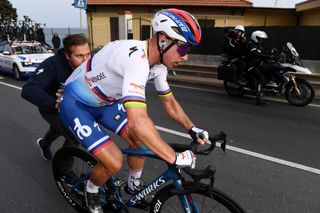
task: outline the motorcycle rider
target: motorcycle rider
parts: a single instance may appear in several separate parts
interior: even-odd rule
[[[269,58],[269,56],[264,53],[263,49],[261,44],[263,40],[268,38],[267,34],[263,31],[257,30],[252,33],[250,41],[248,43],[246,50],[246,60],[248,68],[248,72],[254,77],[257,83],[256,84],[256,104],[259,105],[265,105],[267,102],[263,100],[263,94],[262,87],[264,86],[265,80],[264,76],[260,68],[261,62],[264,60]]]
[[[223,48],[227,55],[228,61],[229,62],[234,63],[237,67],[237,78],[239,83],[243,83],[241,82],[240,82],[245,71],[246,67],[245,57],[244,57],[246,49],[246,44],[245,29],[243,25],[236,25],[234,29],[230,31],[226,34]]]

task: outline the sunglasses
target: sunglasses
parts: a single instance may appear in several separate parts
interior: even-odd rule
[[[181,57],[182,57],[188,54],[189,52],[190,54],[191,46],[189,44],[183,43],[185,44],[179,44],[177,41],[176,43],[178,47],[177,51]]]

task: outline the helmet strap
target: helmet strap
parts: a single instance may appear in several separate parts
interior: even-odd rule
[[[164,50],[163,47],[160,47],[159,42],[160,44],[159,40],[159,36],[160,32],[157,32],[157,46],[160,56],[160,63],[164,64],[163,63],[163,56],[175,43],[172,41]]]

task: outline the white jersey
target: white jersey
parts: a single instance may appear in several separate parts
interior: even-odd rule
[[[166,67],[161,64],[155,65],[150,68],[148,58],[148,47],[147,41],[126,40],[112,42],[104,47],[90,59],[78,67],[67,80],[65,84],[65,90],[70,92],[82,102],[87,105],[97,107],[110,104],[117,100],[121,99],[126,107],[132,105],[145,107],[145,87],[148,80],[153,79],[156,90],[160,95],[168,95],[172,93],[167,82],[167,76],[168,72]]]

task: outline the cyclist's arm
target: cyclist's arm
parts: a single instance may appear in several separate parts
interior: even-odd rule
[[[146,57],[141,57],[141,51],[135,51],[131,54],[129,59],[124,58],[122,62],[124,68],[123,73],[122,101],[127,113],[127,118],[129,129],[129,131],[137,137],[138,141],[140,141],[150,150],[163,159],[167,162],[172,164],[175,163],[176,155],[175,151],[161,138],[159,132],[155,128],[153,123],[149,117],[147,113],[145,94],[145,86],[148,79],[150,69],[149,64]]]
[[[185,113],[182,108],[181,106],[176,100],[173,94],[167,81],[167,69],[160,66],[159,67],[158,69],[162,69],[159,73],[159,74],[154,80],[155,86],[162,103],[163,106],[168,115],[182,126],[188,131],[194,126],[194,125],[189,118]]]
[[[160,98],[163,106],[165,110],[170,117],[177,122],[182,126],[188,131],[194,126],[194,125],[190,119],[186,114],[179,103],[177,101],[172,93],[171,94],[171,95],[164,97],[162,97]]]
[[[174,164],[176,159],[176,154],[172,148],[163,140],[161,138],[158,132],[155,128],[153,123],[149,117],[146,108],[142,107],[126,107],[127,116],[129,129],[147,148],[169,163]]]

